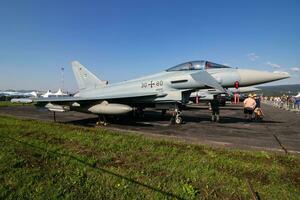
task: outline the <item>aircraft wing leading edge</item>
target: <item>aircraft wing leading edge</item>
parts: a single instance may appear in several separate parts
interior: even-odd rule
[[[220,91],[221,92],[225,92],[224,88],[219,84],[215,78],[211,76],[208,72],[204,71],[200,71],[202,72],[195,73],[191,75],[194,80],[201,82],[206,85]]]
[[[133,94],[135,93],[120,95],[117,94],[113,95],[105,95],[94,97],[56,97],[42,98],[34,99],[34,102],[38,103],[43,102],[71,102],[90,101],[103,100],[118,99],[130,98],[149,97],[155,97],[160,95],[162,95],[155,92],[155,93],[144,93]]]

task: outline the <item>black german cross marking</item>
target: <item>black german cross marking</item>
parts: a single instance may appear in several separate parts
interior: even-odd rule
[[[150,81],[152,82],[147,85],[151,86],[151,88],[156,84],[152,81]]]

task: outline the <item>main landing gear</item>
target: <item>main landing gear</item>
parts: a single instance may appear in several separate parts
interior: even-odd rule
[[[107,126],[108,124],[107,120],[106,119],[105,115],[98,115],[98,123],[97,121],[96,126]]]
[[[134,119],[143,119],[144,117],[144,108],[142,107],[137,107],[132,113]]]

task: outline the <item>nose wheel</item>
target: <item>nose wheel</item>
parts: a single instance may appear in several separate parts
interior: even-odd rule
[[[182,117],[178,116],[176,116],[175,119],[175,124],[182,124],[183,120],[182,121]]]
[[[182,124],[183,122],[183,120],[181,116],[181,111],[180,110],[176,108],[173,113],[173,115],[171,119],[171,124]]]

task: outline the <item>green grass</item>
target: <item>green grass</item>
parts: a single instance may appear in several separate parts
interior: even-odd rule
[[[13,106],[32,106],[33,104],[32,103],[28,104],[27,102],[27,104],[21,103],[13,103],[9,101],[0,101],[0,107]]]
[[[153,139],[138,135],[119,133],[98,128],[85,128],[77,126],[51,123],[32,120],[22,120],[9,117],[0,116],[0,199],[146,199],[250,199],[251,195],[246,179],[253,185],[254,190],[258,192],[261,199],[299,199],[300,195],[300,158],[290,155],[286,156],[263,152],[237,151],[211,148],[206,146],[191,145],[180,142],[168,141],[157,139]]]

